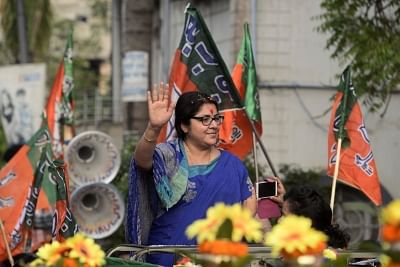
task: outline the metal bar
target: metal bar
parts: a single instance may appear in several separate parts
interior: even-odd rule
[[[29,62],[28,49],[28,44],[26,28],[26,20],[24,8],[24,0],[18,0],[16,1],[17,5],[17,25],[18,33],[19,59],[19,63],[24,64],[22,63],[27,63]]]
[[[113,0],[112,3],[112,94],[113,98],[112,107],[112,119],[113,123],[121,121],[121,42],[120,44],[121,34],[121,0]]]

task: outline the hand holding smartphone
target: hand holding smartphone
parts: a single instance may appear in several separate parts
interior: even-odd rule
[[[261,199],[267,198],[278,195],[277,188],[277,181],[261,181],[256,183],[256,187],[257,197],[258,200]]]

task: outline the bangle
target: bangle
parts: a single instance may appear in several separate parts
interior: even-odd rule
[[[156,143],[156,142],[155,138],[154,140],[150,139],[147,137],[146,136],[144,132],[143,137],[143,139],[149,143]]]

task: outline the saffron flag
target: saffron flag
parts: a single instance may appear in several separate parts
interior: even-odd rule
[[[253,121],[259,135],[262,135],[262,125],[260,105],[259,95],[257,85],[257,77],[255,63],[253,53],[250,33],[247,22],[244,26],[244,35],[238,57],[232,73],[232,78],[235,85],[239,92],[241,99],[244,103],[245,110],[240,110],[228,111],[224,113],[226,119],[223,124],[220,130],[220,138],[221,142],[220,146],[234,154],[243,160],[253,148],[252,128],[250,124],[249,119]]]
[[[198,90],[208,94],[216,100],[221,111],[242,108],[240,98],[225,64],[209,31],[201,15],[197,10],[189,4],[185,11],[185,23],[180,43],[176,51],[172,65],[169,81],[169,87],[171,91],[171,100],[176,101],[181,94],[185,92]],[[158,140],[160,142],[174,139],[174,114],[171,120],[163,129]]]
[[[78,226],[71,212],[69,207],[68,180],[66,177],[65,165],[63,161],[59,160],[56,160],[50,163],[49,170],[53,180],[56,184],[56,195],[57,197],[56,206],[53,218],[53,225],[52,234],[53,238],[61,242],[67,238],[74,235],[78,230]]]
[[[0,217],[4,222],[6,238],[13,255],[25,252],[30,252],[38,248],[42,244],[38,243],[31,244],[30,233],[33,226],[34,216],[36,205],[41,201],[47,201],[46,197],[39,201],[39,195],[41,184],[47,168],[48,162],[51,157],[50,142],[50,138],[47,126],[45,124],[37,131],[27,144],[23,145],[9,162],[0,170]],[[3,239],[1,239],[0,246],[0,260],[7,258],[6,248]],[[41,204],[49,207],[49,203]]]
[[[350,66],[348,66],[342,74],[332,109],[331,118],[328,135],[328,169],[327,174],[333,177],[337,154],[337,140],[342,137],[343,143],[340,157],[338,179],[347,184],[362,191],[376,206],[382,204],[380,185],[378,174],[370,143],[365,126],[360,106],[357,101],[356,94],[352,83]]]
[[[55,158],[62,158],[63,154],[64,132],[64,125],[70,125],[72,128],[73,120],[73,108],[74,106],[72,94],[73,84],[73,73],[72,50],[73,47],[72,34],[69,34],[63,60],[61,62],[54,81],[46,106],[46,113],[49,129],[51,136],[53,153]]]

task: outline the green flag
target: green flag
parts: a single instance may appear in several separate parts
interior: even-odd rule
[[[328,166],[327,171],[328,175],[334,177],[337,170],[337,178],[347,184],[364,192],[376,205],[380,205],[382,201],[379,178],[375,161],[360,106],[357,99],[351,79],[350,67],[347,67],[341,77],[335,99],[333,103],[331,117],[328,134]],[[342,139],[344,143],[342,145],[343,149],[340,149],[340,155],[338,155],[339,147],[338,137]]]
[[[350,144],[350,140],[348,136],[347,130],[345,128],[346,123],[349,117],[354,105],[357,101],[357,98],[354,87],[352,83],[351,74],[351,68],[349,64],[343,72],[340,78],[340,81],[338,87],[338,91],[343,93],[342,100],[339,105],[336,111],[335,116],[333,128],[336,140],[340,138],[343,140],[342,146],[347,148]]]
[[[261,113],[259,95],[257,85],[257,78],[255,62],[253,54],[251,39],[250,35],[249,26],[247,22],[244,26],[244,36],[239,54],[237,60],[237,64],[242,64],[243,68],[242,77],[242,84],[244,84],[245,88],[244,106],[249,116],[249,118],[256,122],[261,123]],[[235,74],[235,71],[232,73],[233,79]]]
[[[197,90],[205,93],[211,96],[218,104],[220,110],[226,110],[239,109],[243,108],[242,102],[233,82],[229,72],[207,27],[199,11],[188,3],[185,13],[186,14],[183,32],[180,42],[175,54],[171,69],[169,80],[169,86],[172,91],[172,100],[175,101],[182,93]],[[158,141],[171,140],[175,138],[174,123],[172,118],[167,126],[163,128]]]
[[[189,4],[188,5],[185,12],[186,13],[184,29],[179,46],[176,53],[170,76],[170,86],[172,81],[174,87],[181,91],[189,91],[198,90],[213,96],[217,101],[221,110],[240,108],[242,107],[240,98],[234,85],[229,72],[209,31],[207,26],[198,10]],[[183,84],[179,81],[185,81]]]
[[[46,111],[47,121],[52,140],[52,147],[55,158],[62,158],[64,149],[63,148],[64,140],[69,138],[74,134],[73,125],[73,106],[74,108],[72,91],[73,87],[73,73],[72,50],[73,48],[72,33],[69,33],[67,42],[62,61],[59,66],[58,71],[54,80],[52,88],[46,104]],[[71,126],[70,131],[73,133],[65,133],[65,125]],[[67,138],[65,138],[67,134]]]
[[[232,72],[232,78],[235,85],[239,92],[241,99],[244,101],[246,110],[232,111],[228,111],[224,113],[225,118],[220,131],[220,138],[221,142],[220,147],[231,152],[243,160],[248,155],[253,148],[253,132],[247,116],[254,122],[254,125],[259,135],[262,135],[262,125],[260,105],[259,95],[257,85],[257,81],[256,68],[253,53],[249,28],[247,22],[244,26],[244,34],[241,47],[238,55],[236,64]]]
[[[30,233],[32,229],[36,208],[49,209],[49,204],[45,194],[40,190],[43,180],[46,179],[48,162],[51,157],[50,138],[47,125],[43,125],[31,138],[27,144],[23,145],[7,164],[0,170],[0,195],[2,199],[2,204],[0,210],[0,218],[4,218],[4,231],[12,253],[13,255],[37,249],[39,244],[31,243]],[[3,246],[3,242],[0,242],[0,260],[6,259],[7,255]]]
[[[55,212],[53,218],[53,238],[57,239],[58,241],[62,241],[69,237],[74,235],[78,230],[78,226],[69,208],[68,187],[67,181],[65,175],[65,166],[63,160],[56,160],[51,163],[49,167],[49,171],[53,179],[56,184],[56,193],[57,199]]]

